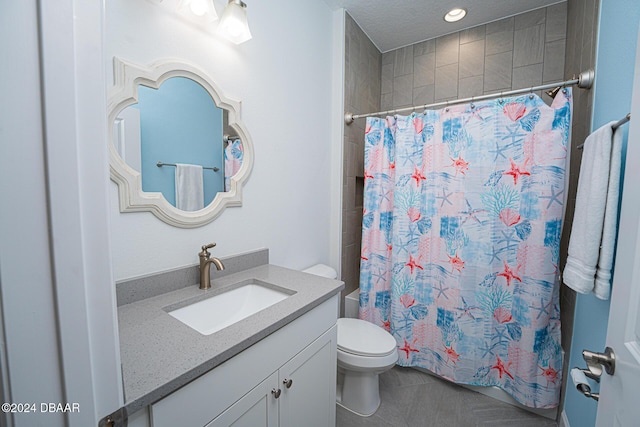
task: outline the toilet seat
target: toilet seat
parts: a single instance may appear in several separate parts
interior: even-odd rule
[[[340,351],[356,356],[368,358],[373,358],[378,357],[383,358],[397,352],[397,345],[395,340],[390,333],[378,326],[364,320],[348,318],[341,318],[337,320],[338,330],[337,346]]]

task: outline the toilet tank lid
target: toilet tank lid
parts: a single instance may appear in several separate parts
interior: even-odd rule
[[[303,272],[323,277],[333,279],[337,279],[337,274],[336,270],[329,266],[322,264],[316,264],[302,271]]]

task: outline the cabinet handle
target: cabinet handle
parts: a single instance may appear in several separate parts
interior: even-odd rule
[[[277,391],[274,387],[271,391],[271,392],[277,400],[280,397],[281,393],[281,389],[277,389]]]
[[[292,379],[284,379],[283,382],[287,389],[291,388],[293,381]]]

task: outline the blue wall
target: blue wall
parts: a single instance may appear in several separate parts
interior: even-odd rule
[[[218,172],[203,170],[204,190],[204,206],[208,205],[219,191],[224,191],[223,147],[222,140],[222,110],[216,107],[208,92],[196,82],[186,78],[174,77],[165,81],[158,90],[142,86],[138,90],[138,105],[140,109],[141,133],[141,150],[142,186],[144,191],[153,192],[161,192],[170,203],[175,206],[175,167],[160,167],[155,166],[159,160],[165,163],[186,163],[219,168]]]
[[[601,0],[600,9],[598,42],[592,128],[594,130],[611,121],[616,121],[624,117],[630,111],[634,69],[640,14],[640,2],[636,0]],[[604,351],[610,305],[609,301],[602,301],[591,295],[579,295],[576,300],[574,324],[569,367],[587,367],[581,355],[583,349],[598,351]],[[595,426],[597,404],[594,400],[583,397],[568,379],[564,408],[570,427],[584,427]],[[629,125],[624,125],[625,143]]]

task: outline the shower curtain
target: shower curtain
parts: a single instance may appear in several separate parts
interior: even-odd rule
[[[240,139],[236,139],[229,142],[224,151],[224,191],[230,191],[230,178],[238,172],[242,164],[243,158],[243,147]]]
[[[562,362],[560,338],[558,261],[565,192],[565,168],[570,131],[571,89],[560,91],[550,107],[536,95],[498,99],[405,116],[367,119],[365,134],[365,175],[359,317],[390,330],[398,345],[399,365],[425,368],[454,382],[482,386],[499,386],[525,406],[548,409],[558,405],[561,382]]]

